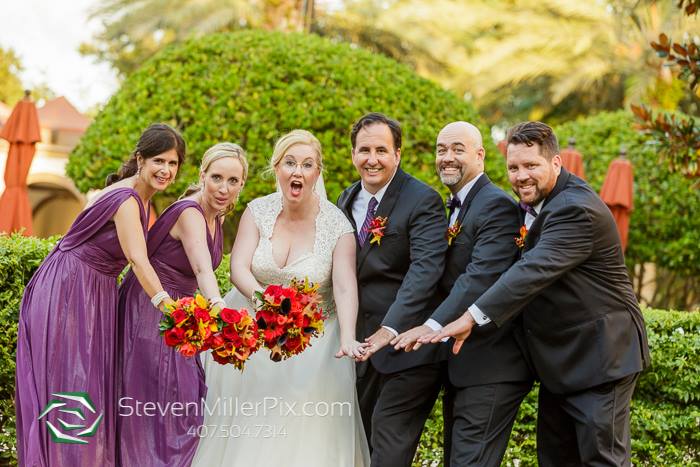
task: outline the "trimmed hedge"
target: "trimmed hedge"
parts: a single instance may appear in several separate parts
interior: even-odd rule
[[[641,376],[634,396],[632,408],[633,464],[640,465],[686,466],[700,463],[700,375],[696,372],[700,365],[700,313],[655,310],[644,310],[652,357],[652,367]],[[14,393],[15,350],[18,309],[24,286],[58,238],[43,240],[16,235],[0,237],[0,360],[0,465],[16,463],[13,399]],[[536,465],[535,430],[537,393],[535,388],[522,404],[503,465],[523,466]],[[436,466],[440,464],[442,453],[442,430],[441,407],[438,403],[425,427],[414,466]],[[222,291],[231,288],[228,280],[229,258],[226,254],[216,274]]]
[[[51,251],[58,238],[41,239],[15,234],[11,236],[0,235],[0,465],[16,460],[15,442],[14,403],[15,369],[15,355],[19,306],[25,286],[46,255]]]
[[[188,159],[177,180],[164,196],[157,196],[158,208],[167,205],[194,179],[202,154],[214,143],[227,140],[239,143],[247,150],[251,164],[251,174],[241,195],[241,204],[274,190],[274,180],[259,176],[267,166],[275,140],[284,133],[295,128],[307,129],[318,137],[323,147],[328,198],[334,200],[345,187],[358,178],[351,161],[349,135],[352,123],[369,110],[383,112],[399,120],[404,128],[402,168],[434,186],[441,186],[434,169],[435,139],[440,128],[450,121],[466,120],[479,125],[484,136],[491,172],[501,183],[506,181],[502,158],[488,136],[489,132],[471,105],[434,83],[420,77],[407,67],[380,55],[308,34],[288,34],[258,31],[244,31],[211,35],[166,48],[129,77],[96,118],[70,156],[67,172],[81,191],[102,187],[107,174],[116,170],[134,146],[141,131],[151,122],[164,121],[179,127],[188,144]]]

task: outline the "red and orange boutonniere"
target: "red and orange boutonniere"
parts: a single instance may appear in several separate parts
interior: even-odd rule
[[[451,246],[456,236],[461,232],[462,226],[460,222],[456,221],[452,226],[448,227],[447,231],[446,232],[446,237],[448,244],[448,246]]]
[[[522,225],[519,231],[520,237],[515,237],[515,241],[516,245],[520,248],[523,248],[525,244],[525,241],[528,231],[525,225]]]
[[[372,219],[370,225],[365,229],[372,237],[370,241],[370,245],[375,243],[379,246],[381,242],[381,238],[385,235],[384,230],[385,230],[388,219],[387,217],[377,216]]]

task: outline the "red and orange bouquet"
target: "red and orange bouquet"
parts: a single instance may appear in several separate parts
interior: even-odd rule
[[[312,283],[306,278],[303,282],[293,278],[288,287],[277,285],[270,285],[262,292],[256,292],[256,320],[264,346],[270,350],[270,358],[274,361],[278,361],[292,357],[302,352],[311,345],[311,338],[318,336],[323,332],[326,316],[320,306],[321,297],[318,292],[318,285]]]
[[[260,343],[258,326],[254,318],[243,308],[238,310],[225,308],[218,313],[216,320],[216,329],[205,343],[205,349],[211,349],[213,358],[217,362],[221,364],[231,364],[242,371],[248,358],[260,348]]]
[[[214,318],[218,312],[218,308],[209,306],[208,301],[199,293],[192,297],[183,297],[175,301],[173,305],[167,306],[159,325],[160,333],[163,337],[166,345],[175,348],[182,356],[191,357],[201,350],[213,333],[216,323]]]

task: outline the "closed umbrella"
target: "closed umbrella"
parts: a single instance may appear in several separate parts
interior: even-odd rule
[[[575,138],[570,138],[568,147],[560,151],[560,156],[562,160],[562,165],[570,172],[583,179],[585,178],[582,154],[575,149]]]
[[[627,249],[629,225],[631,213],[633,209],[633,167],[630,161],[626,159],[622,151],[621,156],[611,162],[604,182],[600,192],[600,197],[610,209],[614,217],[621,240],[623,252]]]
[[[24,228],[24,235],[32,235],[32,229],[31,208],[28,195],[26,180],[35,151],[35,143],[41,140],[40,135],[39,122],[36,108],[29,96],[29,92],[25,92],[25,98],[18,102],[4,126],[0,132],[0,136],[9,142],[9,146],[4,177],[6,187],[0,199],[0,232],[10,233]]]

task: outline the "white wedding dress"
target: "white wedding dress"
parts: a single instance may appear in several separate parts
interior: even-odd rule
[[[273,258],[271,238],[275,222],[282,208],[282,195],[278,192],[254,200],[248,205],[260,233],[260,240],[253,257],[252,272],[262,287],[272,284],[288,284],[291,278],[306,278],[319,285],[323,308],[330,316],[325,322],[325,334],[312,339],[312,346],[302,353],[287,360],[273,362],[264,348],[253,355],[242,373],[230,366],[218,365],[207,352],[203,359],[208,389],[203,430],[193,465],[202,467],[223,466],[258,467],[280,466],[301,467],[356,467],[369,466],[369,453],[360,415],[355,386],[355,364],[350,358],[335,359],[340,343],[340,332],[332,291],[332,256],[338,237],[354,230],[343,213],[325,198],[320,199],[313,252],[304,255],[282,268],[278,267]],[[251,302],[234,288],[225,298],[228,307],[237,309],[243,307],[253,312]]]

